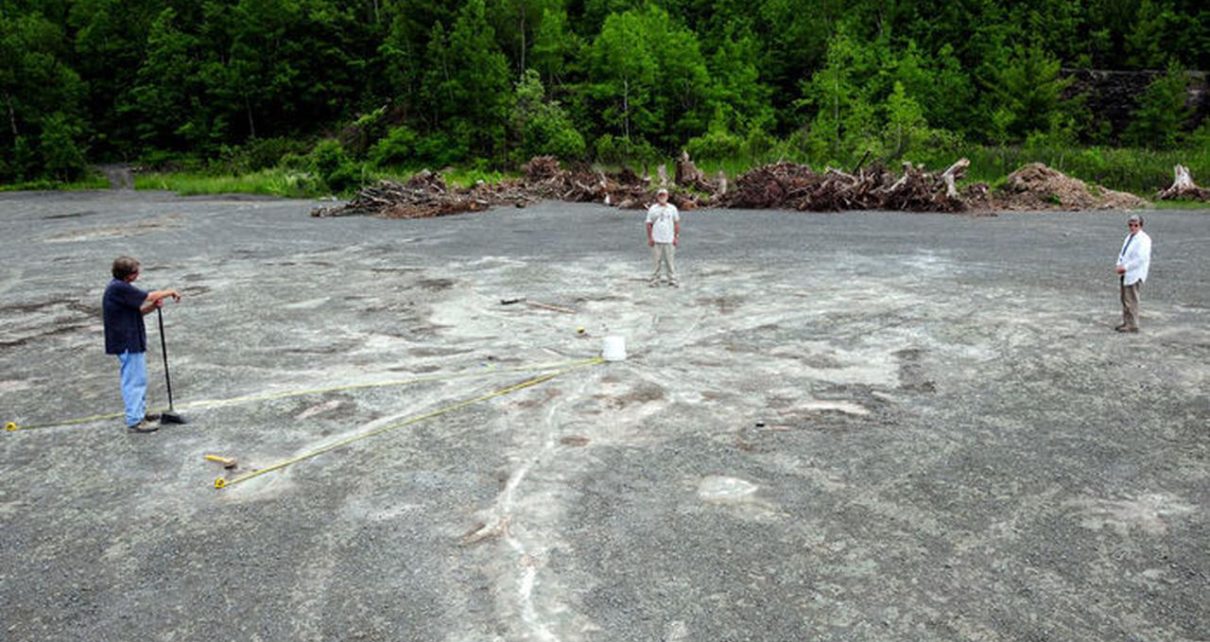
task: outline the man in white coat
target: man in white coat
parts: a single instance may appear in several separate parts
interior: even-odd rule
[[[1119,332],[1137,333],[1139,329],[1139,296],[1141,287],[1148,275],[1151,252],[1151,239],[1143,230],[1143,218],[1137,214],[1130,216],[1127,223],[1129,231],[1120,250],[1115,269],[1120,278],[1122,313],[1122,323],[1114,328]]]

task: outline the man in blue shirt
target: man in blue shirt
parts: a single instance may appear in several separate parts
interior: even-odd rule
[[[146,399],[147,379],[145,355],[146,349],[146,334],[143,316],[163,306],[163,300],[170,297],[177,302],[182,297],[176,290],[170,289],[147,292],[132,285],[140,276],[140,263],[132,257],[120,256],[113,262],[112,271],[113,279],[106,288],[102,301],[106,353],[116,355],[120,363],[121,392],[125,406],[125,418],[128,431],[140,433],[154,432],[159,427],[153,423],[158,417],[146,415]]]

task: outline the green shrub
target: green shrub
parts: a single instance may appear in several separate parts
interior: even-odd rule
[[[363,158],[372,148],[374,144],[388,134],[388,127],[386,106],[382,106],[360,117],[341,131],[339,141],[349,154],[357,158]]]
[[[436,132],[420,137],[415,144],[415,153],[416,161],[420,164],[426,164],[436,168],[443,167],[461,162],[469,157],[469,146],[467,137],[448,134],[444,132]]]
[[[415,162],[418,137],[413,130],[405,126],[400,126],[392,129],[370,149],[368,156],[369,160],[373,166],[380,168],[395,166],[402,166]]]
[[[1123,134],[1124,141],[1136,146],[1160,149],[1172,148],[1179,141],[1182,126],[1192,111],[1186,106],[1188,77],[1184,69],[1175,63],[1170,65],[1166,73],[1151,82],[1140,98],[1138,109],[1132,113],[1132,120]]]
[[[305,154],[308,145],[303,141],[279,137],[277,138],[253,139],[241,148],[241,155],[244,160],[243,164],[247,170],[253,172],[278,166],[286,155]]]
[[[580,160],[586,155],[586,145],[582,135],[575,128],[569,115],[557,101],[548,100],[536,70],[528,69],[515,87],[513,107],[511,117],[511,129],[520,139],[520,144],[514,155],[514,161],[519,164],[537,155],[551,155],[568,160]]]
[[[660,156],[656,149],[648,142],[640,138],[625,139],[606,134],[597,139],[595,146],[597,160],[610,164],[621,164],[635,162],[650,162],[656,160]]]
[[[687,142],[685,148],[692,158],[703,160],[718,160],[738,157],[742,152],[744,141],[740,136],[732,133],[727,125],[727,121],[720,108],[715,114],[706,133],[700,136],[692,138]]]
[[[67,116],[61,113],[55,113],[46,119],[43,123],[39,150],[43,160],[43,166],[49,175],[60,181],[69,181],[77,179],[84,175],[86,164],[84,153],[76,141],[80,136],[80,127],[75,123],[69,121]]]
[[[311,153],[312,167],[324,184],[335,193],[345,192],[356,187],[360,184],[362,176],[361,168],[349,158],[343,147],[337,140],[327,139],[317,144]]]

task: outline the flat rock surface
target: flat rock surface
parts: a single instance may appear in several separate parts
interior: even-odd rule
[[[1142,298],[1143,333],[1118,336],[1118,290],[1111,266],[1126,229],[1124,213],[1024,213],[988,218],[886,213],[691,212],[684,215],[680,289],[651,288],[641,213],[555,202],[438,219],[311,218],[312,201],[206,198],[129,192],[0,194],[0,418],[29,428],[0,434],[0,627],[1,640],[1196,640],[1210,630],[1210,214],[1172,211],[1145,214],[1156,254]],[[41,427],[121,411],[115,358],[103,354],[99,303],[112,259],[123,253],[143,260],[143,288],[177,287],[186,297],[164,313],[175,404],[190,423],[130,436],[116,417]],[[623,336],[628,359],[561,372],[546,382],[460,406],[541,374],[540,367],[596,356],[606,336]],[[153,407],[166,405],[159,331],[150,315],[148,360]],[[231,478],[301,456],[299,462],[217,490],[216,477]],[[239,468],[226,472],[205,454],[238,458]]]

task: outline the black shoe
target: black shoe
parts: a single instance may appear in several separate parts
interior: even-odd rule
[[[1122,333],[1138,333],[1139,329],[1136,327],[1130,327],[1123,325],[1115,328],[1116,331]]]
[[[158,430],[159,426],[144,419],[137,424],[127,427],[128,433],[151,433]]]

